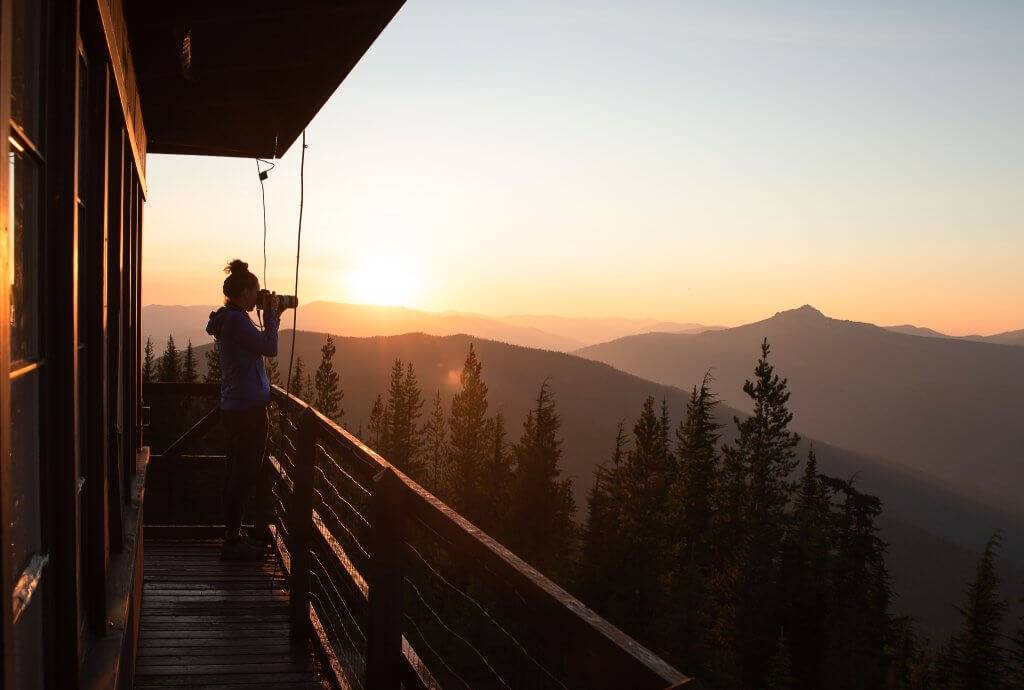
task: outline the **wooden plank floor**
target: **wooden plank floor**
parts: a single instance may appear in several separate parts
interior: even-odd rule
[[[262,563],[220,560],[221,541],[145,540],[144,582],[139,653],[135,675],[135,688],[194,688],[255,690],[259,688],[328,688],[311,647],[305,644],[292,645],[289,638],[288,595],[282,574],[270,556]]]

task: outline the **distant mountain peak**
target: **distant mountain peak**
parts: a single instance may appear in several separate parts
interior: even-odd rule
[[[828,318],[821,311],[808,304],[806,304],[798,308],[777,312],[773,318],[784,317],[807,319],[824,319]]]

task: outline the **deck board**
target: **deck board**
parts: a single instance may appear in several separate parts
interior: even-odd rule
[[[262,563],[221,561],[219,540],[146,540],[145,545],[143,597],[138,654],[135,673],[135,688],[205,688],[212,690],[270,688],[330,688],[309,643],[293,643],[289,637],[288,594],[281,570],[270,556]]]

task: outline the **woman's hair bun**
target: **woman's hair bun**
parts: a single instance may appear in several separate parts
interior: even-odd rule
[[[234,259],[225,268],[226,273],[234,274],[241,273],[243,274],[248,272],[248,264],[240,259]]]

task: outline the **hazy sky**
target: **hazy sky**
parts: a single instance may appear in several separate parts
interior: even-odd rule
[[[537,0],[410,0],[308,129],[301,300],[398,302],[431,310],[643,317],[732,325],[810,302],[832,316],[888,324],[911,322],[959,334],[1024,328],[1024,4],[1018,0],[903,2],[625,2]],[[219,302],[222,264],[239,255],[259,271],[262,263],[260,191],[253,160],[155,156],[149,157],[145,247],[145,302],[186,304]],[[290,293],[298,203],[298,144],[278,164],[267,183],[270,288]]]

